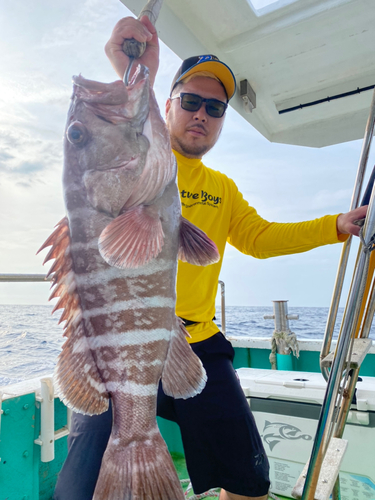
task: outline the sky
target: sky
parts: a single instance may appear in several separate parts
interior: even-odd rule
[[[32,0],[0,0],[0,273],[44,273],[48,268],[42,267],[43,255],[34,255],[56,224],[65,214],[62,195],[62,138],[72,87],[71,76],[80,73],[88,79],[109,82],[118,79],[104,53],[104,47],[116,22],[130,13],[119,0]],[[295,222],[347,211],[349,207],[363,141],[355,141],[319,149],[270,143],[230,107],[219,143],[203,158],[206,165],[222,172],[234,179],[243,195],[262,217],[276,222]],[[226,283],[226,305],[267,306],[274,300],[289,300],[289,307],[298,306],[329,307],[341,249],[340,244],[327,246],[302,254],[262,260],[243,255],[228,245],[220,278]],[[47,283],[0,283],[0,304],[46,304],[49,293]],[[163,114],[170,84],[181,60],[161,42],[160,66],[155,85],[156,96]],[[369,165],[374,165],[374,156],[371,152]],[[347,282],[342,301],[346,300]]]

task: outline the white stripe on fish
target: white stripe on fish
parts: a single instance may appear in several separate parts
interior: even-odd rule
[[[164,340],[170,341],[171,335],[171,331],[166,329],[155,329],[151,330],[139,330],[127,331],[126,335],[119,333],[108,333],[93,337],[85,337],[76,342],[73,348],[73,352],[78,353],[86,350],[114,346],[121,347],[137,345],[141,344],[146,345],[149,343]]]
[[[106,385],[107,390],[111,392],[119,392],[121,393],[139,397],[145,397],[152,396],[156,395],[158,390],[158,386],[154,384],[147,385],[135,383],[135,382],[128,381],[124,384],[120,382],[107,382]]]
[[[122,273],[116,268],[104,268],[106,269],[93,270],[84,274],[77,274],[75,278],[78,285],[86,286],[90,284],[97,285],[105,285],[114,279],[122,277]],[[153,262],[147,266],[140,268],[136,268],[127,270],[127,274],[128,278],[136,278],[140,276],[150,276],[158,272],[169,271],[175,267],[175,263],[164,259],[160,259],[154,262]]]
[[[173,299],[161,296],[154,297],[150,297],[142,298],[142,302],[140,299],[136,299],[124,301],[118,301],[103,307],[95,308],[83,311],[83,319],[89,319],[93,317],[104,315],[108,315],[130,309],[138,309],[161,308],[174,308],[174,303]]]

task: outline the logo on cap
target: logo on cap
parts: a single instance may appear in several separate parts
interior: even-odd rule
[[[217,62],[218,58],[216,56],[210,55],[206,55],[202,56],[199,56],[199,59],[198,63],[209,61],[216,60]]]

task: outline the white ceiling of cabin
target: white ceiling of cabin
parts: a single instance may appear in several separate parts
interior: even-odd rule
[[[238,84],[243,79],[247,79],[256,93],[256,109],[250,114],[245,112],[238,90],[231,102],[233,107],[270,141],[317,147],[343,142],[363,137],[373,92],[369,91],[349,97],[280,115],[279,110],[375,84],[375,0],[279,0],[275,1],[245,0],[164,0],[157,26],[160,37],[172,50],[182,58],[205,53],[213,53],[230,66],[235,75]],[[137,15],[144,5],[144,0],[120,0]],[[257,10],[253,5],[267,5]]]

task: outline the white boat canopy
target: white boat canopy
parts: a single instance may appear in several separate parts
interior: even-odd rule
[[[275,142],[316,147],[320,147],[352,140],[363,137],[375,82],[375,5],[373,0],[164,0],[157,24],[160,37],[175,53],[183,59],[193,55],[214,54],[231,67],[237,82],[237,91],[230,105],[270,141]],[[256,96],[255,108],[250,112],[240,95],[240,83],[243,79],[247,81]],[[121,0],[137,16],[147,0]]]

